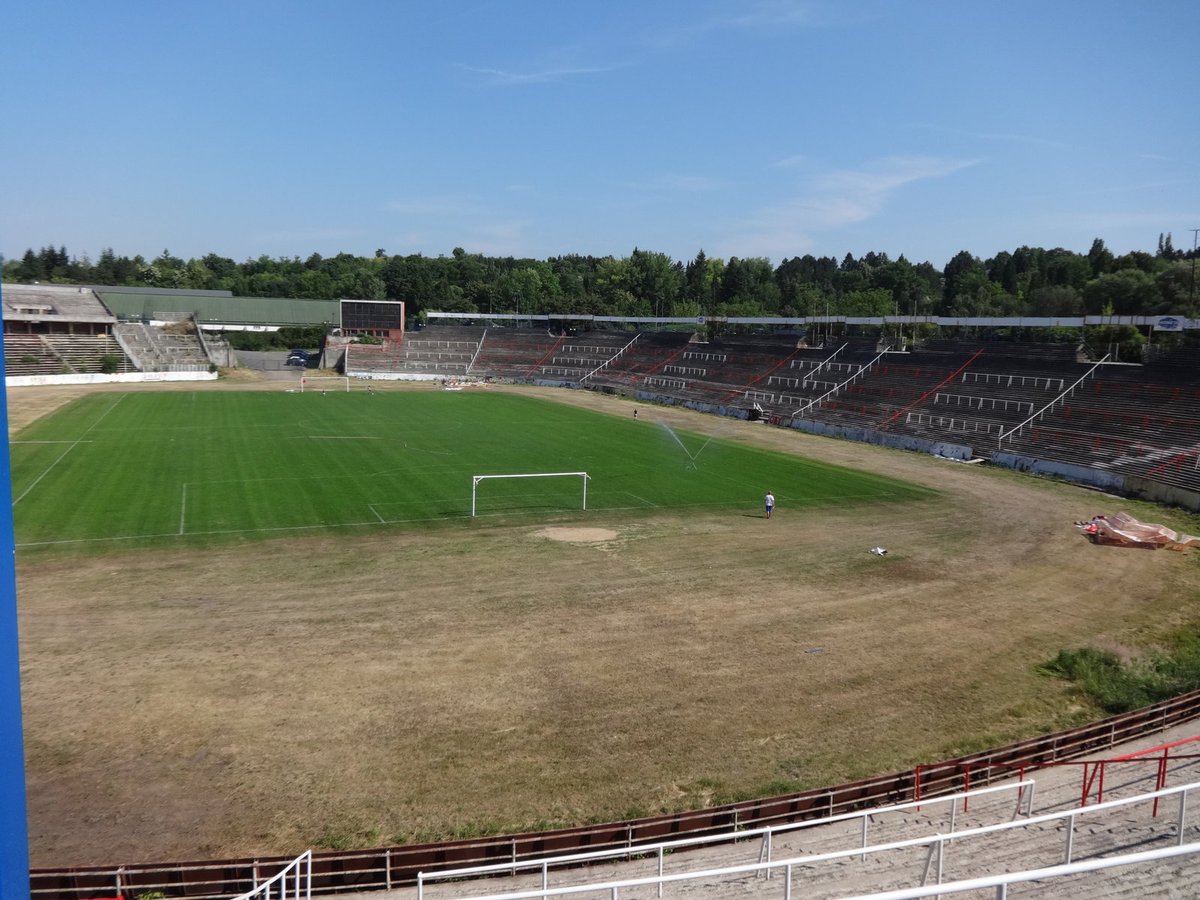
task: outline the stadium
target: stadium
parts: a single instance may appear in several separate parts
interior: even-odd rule
[[[97,290],[96,334],[8,335],[5,358],[33,368],[39,352],[54,360],[40,372],[10,373],[10,400],[34,896],[222,896],[252,887],[280,860],[314,847],[327,890],[393,886],[431,865],[502,859],[519,834],[540,834],[538,851],[619,841],[641,820],[647,837],[715,829],[732,808],[767,819],[763,797],[788,797],[785,819],[810,817],[846,783],[845,809],[913,797],[915,767],[1021,745],[1046,762],[1046,734],[1068,754],[1098,747],[1096,706],[1038,669],[1062,649],[1098,645],[1131,655],[1191,623],[1200,577],[1194,554],[1114,549],[1085,542],[1072,522],[1116,510],[1193,533],[1200,412],[1195,358],[1183,352],[1133,366],[1043,344],[932,339],[900,351],[869,335],[815,346],[770,325],[713,339],[678,324],[444,323],[370,344],[354,333],[393,326],[340,321],[319,369],[230,371],[219,379],[196,299],[196,360],[161,348],[154,367],[133,341],[111,337],[121,317]],[[71,365],[65,348],[103,338],[120,346],[122,379]],[[1197,714],[1186,698],[1128,725],[1130,734],[1159,731]],[[478,475],[572,474],[566,478],[472,482]],[[550,845],[546,833],[586,833],[589,839]],[[377,857],[417,859],[378,875]],[[961,769],[931,790],[964,789]],[[769,489],[779,502],[768,522],[759,503]],[[143,320],[148,345],[164,336]]]

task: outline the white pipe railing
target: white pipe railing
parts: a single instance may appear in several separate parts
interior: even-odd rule
[[[1035,413],[1018,425],[999,436],[997,446],[1002,446],[1004,440],[1010,437],[1015,433],[1019,434],[1024,427],[1038,418],[1051,409],[1058,403],[1071,395],[1077,386],[1094,373],[1097,368],[1108,360],[1108,354],[1095,364],[1069,387]]]
[[[842,382],[825,394],[811,401],[799,409],[792,412],[792,416],[801,415],[811,408],[821,403],[828,398],[839,393],[842,389],[867,373],[885,355],[892,350],[889,346],[868,363],[863,366],[849,378]]]
[[[473,367],[486,339],[487,331],[488,329],[485,327],[469,363],[467,365],[464,371],[464,375],[470,375],[472,367]]]
[[[630,342],[621,348],[618,352],[595,368],[584,375],[579,379],[579,383],[582,383],[602,369],[606,367],[618,358],[637,342],[641,334],[639,331]]]
[[[1200,853],[1200,843],[1190,843],[1173,847],[1089,860],[1081,862],[944,883],[937,885],[887,891],[869,894],[846,896],[840,900],[916,900],[920,898],[992,888],[996,888],[995,898],[1004,900],[1009,885],[1034,881],[1038,881],[1126,866],[1152,862]]]
[[[790,898],[794,867],[810,867],[813,863],[926,846],[939,862],[937,872],[939,879],[947,843],[960,843],[973,837],[1066,821],[1064,841],[1064,862],[1060,868],[1070,868],[1076,818],[1177,795],[1180,799],[1176,833],[1176,853],[1200,851],[1200,844],[1183,845],[1188,793],[1200,789],[1200,782],[1151,792],[1137,796],[1054,813],[1044,814],[1017,821],[966,829],[950,834],[934,834],[861,848],[798,856],[772,861],[706,869],[638,878],[607,881],[474,896],[473,900],[529,900],[586,893],[608,892],[615,899],[622,889],[636,887],[657,887],[660,896],[665,884],[741,876],[767,875],[776,870],[784,870],[786,877],[783,892],[784,898]],[[880,894],[880,896],[935,896],[945,884],[904,889],[915,893]],[[1117,864],[1118,856],[1095,859],[1074,865],[1085,867],[1100,861]],[[982,876],[983,880],[1010,876]],[[1048,836],[1057,832],[1042,831]],[[1182,851],[1185,846],[1196,850]]]
[[[307,900],[311,897],[312,851],[307,850],[286,866],[277,874],[262,884],[247,892],[237,896],[234,900],[302,900]]]
[[[946,803],[950,804],[950,833],[955,832],[955,810],[959,800],[965,804],[991,794],[1016,791],[1017,795],[1014,816],[1021,815],[1022,805],[1028,813],[1032,806],[1036,781],[1029,779],[1010,784],[994,786],[882,807],[868,809],[815,819],[680,839],[540,858],[497,863],[417,874],[417,898],[423,900],[424,886],[431,881],[467,878],[521,870],[541,869],[543,888],[546,888],[550,868],[631,856],[657,855],[660,875],[665,854],[684,849],[759,837],[763,838],[765,862],[770,862],[773,836],[849,821],[861,820],[861,845],[853,852],[860,852],[868,847],[868,820],[873,817]]]

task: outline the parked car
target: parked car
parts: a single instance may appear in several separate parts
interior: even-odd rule
[[[291,366],[297,366],[306,367],[310,360],[310,355],[308,351],[296,348],[290,351],[286,361],[286,365]]]

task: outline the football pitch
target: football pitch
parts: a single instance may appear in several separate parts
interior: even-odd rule
[[[325,395],[228,386],[118,391],[23,389],[16,409],[40,413],[12,442],[31,857],[37,867],[288,854],[301,847],[354,848],[611,821],[829,785],[1043,733],[1095,714],[1070,688],[1035,669],[1065,646],[1145,646],[1148,624],[1190,621],[1199,574],[1183,555],[1122,552],[1083,543],[1070,520],[1097,509],[1092,492],[1011,473],[662,407],[589,392],[503,388],[456,392],[417,387]],[[588,471],[587,512],[578,477],[481,482],[478,519],[469,517],[472,475]],[[769,487],[780,503],[769,523],[760,502]]]
[[[769,488],[782,508],[903,502],[933,495],[926,487],[670,428],[650,415],[624,419],[511,394],[430,391],[389,393],[181,392],[154,394],[103,394],[80,399],[23,431],[11,444],[13,498],[18,548],[112,548],[121,544],[179,546],[280,536],[289,532],[346,531],[471,523],[473,475],[587,472],[586,513],[579,477],[488,480],[478,484],[477,520],[498,521],[697,508],[754,514]]]

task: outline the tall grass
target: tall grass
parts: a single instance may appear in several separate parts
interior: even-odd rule
[[[1106,711],[1112,713],[1126,712],[1200,688],[1200,630],[1194,627],[1174,634],[1165,648],[1125,662],[1114,652],[1088,647],[1061,651],[1042,667],[1049,674],[1072,681],[1090,698]]]

